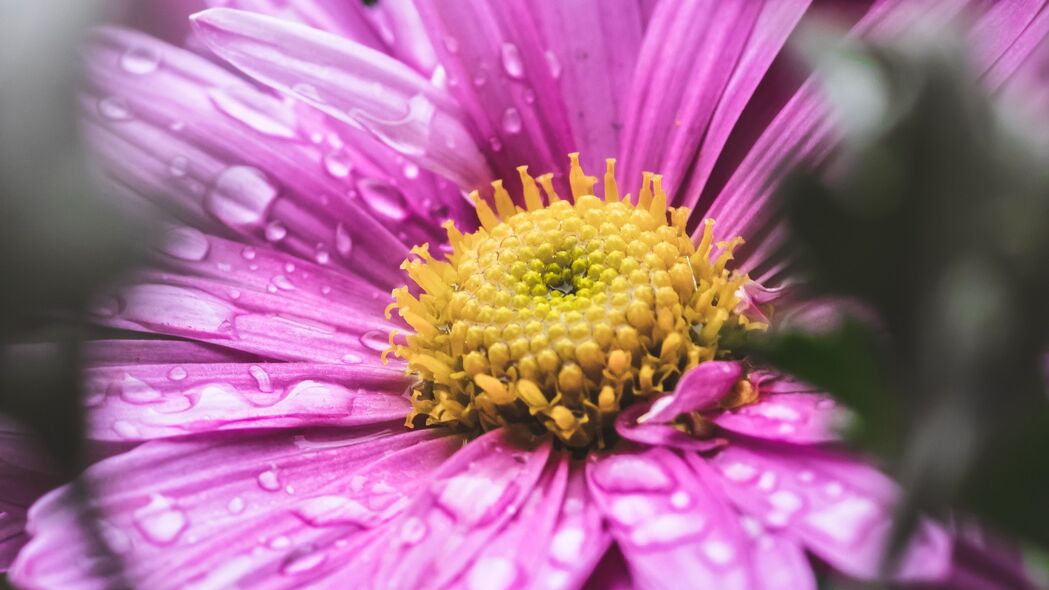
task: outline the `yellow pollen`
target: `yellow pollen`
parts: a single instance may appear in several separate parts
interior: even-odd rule
[[[705,220],[699,244],[694,244],[686,231],[689,210],[668,208],[661,176],[645,173],[637,204],[618,191],[613,160],[607,160],[603,200],[593,195],[597,178],[584,174],[576,154],[572,154],[569,181],[573,200],[561,200],[548,173],[535,180],[524,166],[518,168],[523,188],[521,208],[498,180],[492,184],[494,208],[475,191],[471,194],[482,227],[470,235],[462,233],[449,221],[446,225],[451,252],[444,261],[432,257],[427,244],[412,249],[413,256],[402,265],[417,288],[397,288],[388,313],[394,309],[414,331],[402,344],[391,344],[390,350],[405,361],[414,380],[409,427],[441,425],[474,434],[501,427],[520,428],[534,434],[550,431],[565,445],[575,448],[604,447],[616,415],[626,405],[671,391],[682,374],[702,362],[732,355],[718,344],[726,331],[764,328],[737,313],[738,294],[747,276],[725,269],[741,239],[715,243],[712,220]],[[751,402],[752,390],[742,383],[725,403],[730,406]]]

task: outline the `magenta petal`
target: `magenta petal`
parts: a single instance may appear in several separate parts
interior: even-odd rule
[[[252,355],[221,347],[193,341],[153,339],[141,340],[128,339],[126,340],[95,340],[86,342],[84,348],[84,360],[86,365],[91,366],[135,364],[189,363],[228,363],[249,362],[257,359]]]
[[[635,583],[639,588],[677,588],[685,579],[690,586],[731,589],[770,588],[816,588],[812,572],[805,565],[798,548],[790,542],[762,541],[766,536],[748,533],[743,521],[706,477],[699,476],[677,453],[666,449],[651,449],[640,452],[620,452],[591,457],[587,472],[591,490],[610,522],[612,533],[628,564]],[[780,584],[766,584],[773,576]]]
[[[447,177],[464,187],[473,187],[490,178],[487,167],[469,132],[464,126],[456,104],[417,73],[399,61],[355,43],[309,27],[247,12],[227,9],[212,9],[194,15],[195,30],[214,52],[257,80],[312,105],[336,119],[367,130],[410,160]]]
[[[851,413],[826,394],[798,393],[770,393],[762,395],[758,401],[734,410],[722,412],[712,419],[717,425],[729,431],[754,437],[803,444],[835,442],[841,439],[840,431],[851,419]]]
[[[355,429],[228,437],[200,437],[151,442],[91,467],[85,475],[97,492],[94,501],[101,515],[100,528],[111,549],[122,556],[131,582],[139,588],[230,587],[275,588],[298,584],[326,561],[330,552],[395,516],[430,473],[459,446],[460,440],[432,430],[399,434],[373,429]],[[91,573],[92,560],[98,557],[74,522],[76,510],[65,487],[40,500],[30,512],[32,538],[12,568],[11,579],[22,588],[110,587]]]
[[[400,424],[411,409],[411,404],[402,394],[407,385],[402,371],[367,365],[326,365],[309,363],[175,364],[95,367],[87,371],[85,397],[88,407],[89,437],[101,440],[141,440],[210,431],[258,428],[287,428],[309,426],[350,426],[381,423]]]
[[[400,326],[383,318],[382,309],[389,301],[389,294],[350,274],[303,261],[263,247],[247,247],[203,234],[190,228],[180,228],[162,247],[167,256],[157,262],[164,269],[141,272],[134,283],[102,296],[92,310],[95,321],[115,327],[190,338],[260,355],[266,358],[354,364],[371,359],[378,362],[381,352],[388,347],[388,334]]]
[[[134,32],[108,28],[95,32],[87,46],[86,78],[81,100],[87,134],[114,193],[134,202],[150,201],[199,229],[259,244],[271,243],[304,258],[339,266],[365,276],[388,289],[401,282],[397,266],[407,250],[384,224],[393,216],[404,222],[409,216],[404,199],[381,170],[350,174],[351,164],[360,163],[332,146],[314,144],[304,128],[307,122],[285,103],[201,57]],[[414,239],[436,236],[403,224]],[[358,185],[367,193],[357,200],[346,197]]]
[[[800,446],[760,446],[756,444],[733,443],[711,458],[709,463],[721,477],[726,495],[742,511],[752,516],[768,528],[795,539],[816,555],[844,574],[861,579],[876,579],[892,521],[893,510],[898,494],[897,488],[886,476],[859,461]],[[939,580],[948,576],[951,557],[951,542],[944,530],[928,521],[922,521],[907,550],[897,578],[904,581]]]
[[[6,571],[19,551],[28,539],[25,530],[28,508],[43,494],[60,483],[59,477],[52,471],[44,460],[44,456],[36,447],[31,436],[5,423],[0,426],[0,515],[0,568],[0,572]]]
[[[694,437],[676,428],[674,424],[651,421],[639,424],[639,419],[651,408],[651,404],[645,404],[637,403],[623,410],[616,418],[615,427],[617,433],[628,440],[645,445],[656,446],[663,446],[699,452],[708,451],[718,448],[728,442],[722,438],[708,438],[702,439]]]
[[[642,423],[649,422],[669,422],[682,414],[708,409],[714,406],[731,391],[732,387],[739,381],[742,375],[742,368],[740,364],[732,361],[708,361],[700,364],[685,374],[676,386],[673,393],[657,400],[649,411],[637,420]]]

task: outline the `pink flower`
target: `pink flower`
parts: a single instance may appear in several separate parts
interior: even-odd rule
[[[765,212],[769,173],[784,161],[825,155],[837,137],[813,81],[793,85],[782,46],[810,6],[807,0],[452,2],[364,6],[358,2],[215,0],[243,11],[218,8],[193,15],[195,33],[182,49],[127,29],[102,28],[89,40],[83,106],[85,125],[114,193],[145,210],[166,209],[184,224],[168,229],[154,265],[99,301],[93,312],[98,324],[130,332],[127,337],[91,343],[86,397],[92,439],[126,444],[83,475],[95,488],[102,535],[137,587],[546,588],[610,587],[815,588],[815,568],[858,579],[875,579],[898,491],[886,476],[835,446],[835,426],[848,414],[825,395],[731,359],[669,362],[659,342],[642,344],[674,389],[649,384],[613,408],[614,427],[576,424],[601,413],[596,392],[593,412],[558,412],[549,386],[534,405],[517,373],[469,375],[462,355],[446,380],[418,356],[423,340],[388,336],[430,324],[428,318],[386,319],[391,290],[413,282],[411,297],[433,291],[417,267],[400,268],[412,245],[429,242],[434,253],[451,249],[439,223],[450,218],[463,233],[478,229],[479,218],[462,193],[497,179],[517,179],[516,165],[557,173],[553,187],[567,196],[566,154],[581,150],[585,170],[603,170],[605,156],[618,156],[620,187],[641,187],[644,169],[661,172],[669,205],[696,209],[681,225],[699,240],[704,216],[716,219],[719,236],[748,238],[735,262],[755,283],[739,306],[759,305],[775,294],[758,288],[784,279],[783,262],[772,256],[780,234]],[[37,500],[27,515],[30,538],[12,565],[9,579],[22,588],[101,588],[114,581],[96,566],[100,554],[80,530],[68,487]],[[959,587],[1023,587],[1015,556],[968,532],[923,520],[895,577],[900,581]],[[977,62],[995,89],[1023,80],[1046,33],[1040,1],[972,6],[971,39]],[[967,3],[884,1],[851,15],[857,35],[892,35],[922,9],[936,19],[955,18]],[[610,356],[629,367],[629,392],[640,386],[647,359]],[[461,411],[440,395],[466,389],[479,407]],[[552,432],[525,440],[484,420],[507,424]],[[404,428],[408,414],[447,426]],[[392,342],[402,358],[379,359]],[[557,386],[558,395],[575,391],[567,380]]]

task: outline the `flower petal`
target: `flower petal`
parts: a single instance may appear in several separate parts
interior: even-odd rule
[[[742,511],[754,517],[767,527],[795,539],[816,555],[846,575],[866,579],[877,578],[883,552],[892,523],[893,510],[898,494],[896,486],[884,475],[859,461],[807,447],[787,445],[771,446],[737,442],[725,448],[708,461],[720,475],[725,494]],[[908,548],[897,576],[901,581],[940,580],[948,574],[951,560],[951,542],[944,529],[924,520]]]
[[[389,289],[401,282],[397,265],[407,249],[385,226],[391,220],[400,221],[408,239],[431,239],[439,236],[427,211],[415,214],[396,183],[381,169],[362,169],[367,162],[335,146],[314,144],[306,130],[307,121],[286,104],[198,56],[134,32],[108,28],[98,31],[87,46],[87,81],[81,97],[87,135],[115,192],[152,202],[199,229],[260,244],[270,242],[301,257],[340,265]],[[434,202],[438,195],[419,195]],[[428,222],[413,222],[421,214]]]
[[[714,406],[729,393],[742,376],[742,368],[739,363],[732,361],[708,361],[700,364],[685,374],[670,395],[656,400],[651,409],[639,418],[638,422],[670,422],[682,414],[709,409]]]
[[[717,425],[732,432],[754,437],[803,444],[836,442],[841,439],[840,432],[851,418],[851,414],[828,395],[805,393],[763,393],[761,399],[754,403],[718,414],[712,419]]]
[[[3,516],[0,520],[0,572],[6,571],[18,552],[28,539],[25,530],[28,509],[32,503],[46,492],[60,483],[60,478],[50,470],[31,437],[17,428],[5,423],[0,426],[0,512]]]
[[[350,125],[364,128],[416,164],[443,175],[464,187],[474,187],[490,177],[484,161],[452,100],[403,63],[353,42],[309,27],[243,11],[224,9],[210,9],[193,16],[196,31],[207,45],[221,57],[254,78],[282,92],[296,97],[333,117]]]
[[[134,364],[187,363],[216,363],[249,362],[259,360],[255,356],[237,351],[203,343],[179,340],[150,339],[144,340],[126,339],[128,340],[94,340],[86,342],[84,346],[84,360],[86,365],[91,366]]]
[[[758,2],[747,0],[696,2],[673,0],[660,3],[654,14],[642,48],[629,105],[624,138],[627,187],[640,186],[642,170],[660,171],[674,191],[691,184],[688,198],[680,194],[669,199],[674,203],[693,206],[732,128],[769,66],[809,4],[809,0]]]
[[[387,422],[400,423],[409,412],[412,404],[401,394],[407,385],[402,371],[366,365],[327,365],[308,363],[236,363],[232,364],[173,364],[112,366],[91,368],[86,371],[85,403],[88,407],[89,437],[101,440],[141,440],[219,430],[316,426],[352,426]]]
[[[165,242],[161,270],[142,271],[131,284],[102,295],[92,310],[95,321],[114,327],[190,338],[260,355],[266,358],[354,364],[370,359],[378,361],[381,352],[388,347],[388,334],[399,326],[382,318],[382,308],[390,299],[385,292],[349,274],[304,261],[263,247],[247,247],[186,228],[177,228],[175,238]]]
[[[795,545],[782,540],[759,543],[765,536],[749,535],[739,517],[708,479],[700,476],[676,453],[667,449],[656,448],[638,452],[618,452],[591,457],[587,471],[591,490],[611,524],[612,534],[626,559],[635,583],[640,588],[676,588],[685,580],[698,587],[735,588],[815,588],[814,578]]]
[[[99,527],[111,550],[122,557],[128,579],[136,587],[164,589],[193,586],[271,588],[302,584],[335,548],[381,524],[404,508],[406,500],[461,443],[457,437],[442,437],[434,430],[394,434],[374,428],[367,429],[293,432],[274,434],[200,437],[155,441],[92,466],[84,476],[96,491],[93,502],[100,515]],[[11,579],[24,588],[112,587],[113,580],[100,579],[90,569],[100,555],[76,524],[77,510],[68,487],[51,493],[31,508],[30,532],[34,535],[12,568]]]

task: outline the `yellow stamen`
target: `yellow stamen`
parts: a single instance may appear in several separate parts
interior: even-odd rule
[[[475,191],[471,193],[482,228],[464,235],[450,221],[445,223],[452,252],[443,260],[434,259],[427,245],[411,249],[414,257],[402,266],[419,289],[397,288],[392,306],[414,331],[403,344],[391,344],[389,351],[408,361],[408,372],[415,377],[408,425],[441,425],[472,433],[508,425],[535,433],[551,432],[566,446],[582,448],[603,446],[616,414],[626,405],[670,392],[682,374],[700,363],[729,355],[719,344],[723,331],[764,328],[736,313],[739,289],[747,277],[726,269],[739,238],[714,244],[713,221],[705,220],[699,244],[693,244],[685,230],[689,213],[685,208],[669,208],[661,176],[645,173],[637,206],[619,194],[613,159],[607,161],[603,200],[594,196],[595,177],[584,174],[577,154],[571,154],[569,179],[573,201],[560,200],[550,173],[533,178],[524,166],[519,167],[524,209],[516,206],[500,180],[492,183],[494,208]],[[741,385],[728,404],[749,403],[753,392]]]

